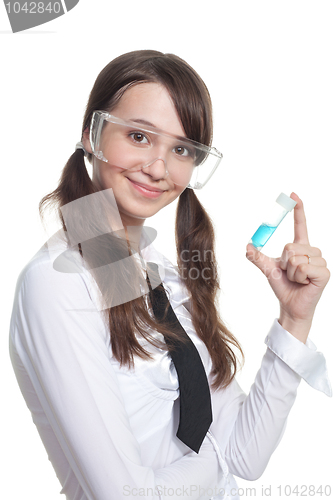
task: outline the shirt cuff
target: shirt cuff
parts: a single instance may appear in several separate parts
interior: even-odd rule
[[[325,357],[322,353],[317,351],[316,345],[308,338],[305,345],[281,326],[276,318],[268,334],[265,339],[265,343],[269,349],[273,352],[312,387],[317,390],[323,392],[328,396],[332,397],[332,390],[328,375]]]

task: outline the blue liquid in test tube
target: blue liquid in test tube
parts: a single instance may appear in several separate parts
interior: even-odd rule
[[[271,226],[264,224],[262,224],[257,230],[251,239],[252,244],[257,248],[262,248],[277,228],[277,226]]]
[[[296,202],[292,199],[283,193],[281,193],[276,200],[275,205],[273,205],[270,213],[266,215],[264,220],[252,237],[250,241],[251,244],[260,251],[275,231],[288,212],[292,211],[296,204]]]

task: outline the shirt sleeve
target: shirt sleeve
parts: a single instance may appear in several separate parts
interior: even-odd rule
[[[288,332],[275,320],[273,325],[265,340],[267,349],[256,377],[248,395],[243,392],[235,379],[225,390],[214,392],[212,396],[214,419],[211,429],[211,433],[217,441],[231,473],[247,480],[256,480],[261,476],[265,469],[271,456],[281,439],[285,430],[288,415],[295,401],[298,386],[302,377],[312,386],[330,396],[332,393],[324,356],[315,350],[314,344],[309,340],[306,345],[294,337]]]
[[[88,500],[106,500],[123,498],[131,490],[142,498],[163,499],[169,490],[199,483],[205,490],[221,481],[221,472],[215,450],[209,440],[205,440],[198,456],[194,451],[159,471],[142,464],[139,444],[133,433],[124,406],[115,371],[110,362],[110,353],[104,325],[99,312],[93,308],[89,293],[89,288],[82,275],[73,273],[61,273],[52,269],[52,263],[35,263],[20,281],[15,297],[11,326],[11,354],[14,367],[23,394],[26,398],[24,377],[29,376],[47,419],[66,457]],[[192,499],[199,498],[199,492],[188,490],[187,496]],[[24,374],[18,363],[18,358],[24,367]]]
[[[316,345],[308,338],[305,344],[300,341],[287,331],[282,328],[277,319],[275,319],[272,327],[265,340],[267,346],[273,352],[283,361],[296,373],[315,389],[325,393],[327,396],[332,397],[332,390],[330,382],[325,358],[323,354],[317,351]]]

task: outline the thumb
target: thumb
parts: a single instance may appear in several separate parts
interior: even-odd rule
[[[252,244],[248,244],[246,248],[246,258],[262,271],[264,275],[268,278],[274,269],[278,267],[276,260],[269,257],[257,250]]]

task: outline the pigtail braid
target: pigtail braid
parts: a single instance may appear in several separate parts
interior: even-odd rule
[[[57,207],[59,217],[64,227],[64,223],[60,209],[64,205],[84,196],[91,194],[97,191],[92,182],[87,171],[84,159],[84,151],[81,149],[77,149],[69,158],[62,172],[58,187],[52,192],[43,197],[39,204],[39,212],[42,219],[46,207]]]
[[[237,359],[229,344],[231,344],[238,348],[243,356],[242,349],[235,338],[222,322],[216,307],[216,301],[219,284],[214,248],[215,244],[215,239],[213,227],[211,220],[192,189],[187,188],[181,195],[178,202],[176,221],[176,240],[178,259],[178,264],[180,275],[192,297],[191,311],[193,324],[199,337],[203,340],[212,358],[214,379],[213,388],[224,387],[231,382],[237,371]]]

